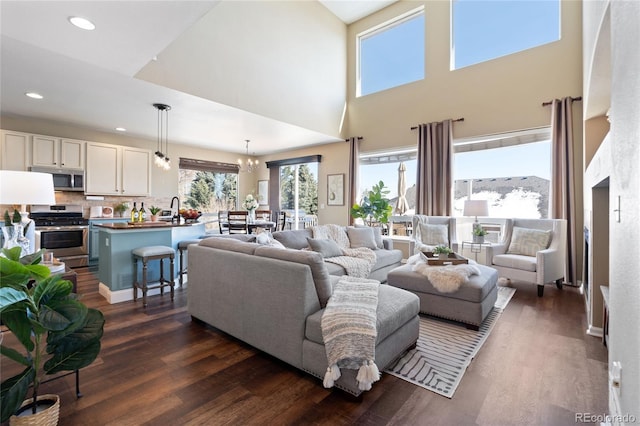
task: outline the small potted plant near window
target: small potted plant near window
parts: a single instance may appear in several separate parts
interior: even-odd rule
[[[156,206],[151,206],[149,209],[149,210],[151,214],[151,221],[154,222],[158,221],[158,214],[161,210],[161,208]]]
[[[373,186],[372,190],[368,194],[364,196],[360,204],[354,204],[349,212],[353,218],[361,218],[367,225],[371,226],[374,224],[386,225],[388,222],[392,212],[392,207],[385,195],[389,194],[389,190],[385,188],[383,181],[379,181],[379,183]]]
[[[480,243],[478,244],[484,243],[484,238],[487,233],[487,231],[480,226],[474,227],[474,228],[472,232],[473,234],[473,243]]]
[[[450,253],[454,253],[452,249],[446,246],[442,245],[437,245],[433,250],[433,254],[438,256],[439,259],[446,259],[448,258]]]
[[[23,350],[7,346],[6,338],[0,348],[1,355],[22,365],[24,369],[14,377],[3,377],[0,401],[2,423],[10,419],[10,424],[57,424],[60,403],[58,395],[39,395],[39,386],[45,375],[66,371],[74,371],[89,365],[95,360],[100,351],[100,341],[103,334],[104,316],[99,310],[89,308],[78,300],[72,292],[73,284],[57,275],[51,275],[48,267],[39,264],[42,256],[42,250],[21,258],[19,246],[12,249],[3,249],[0,258],[0,312],[3,324],[14,334],[16,343],[22,346]],[[24,400],[31,387],[32,398]]]

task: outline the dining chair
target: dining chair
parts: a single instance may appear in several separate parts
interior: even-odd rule
[[[228,230],[229,234],[237,234],[239,233],[248,234],[248,211],[228,211]]]
[[[270,221],[272,220],[272,214],[271,210],[256,210],[256,219],[263,219],[263,217]]]
[[[218,211],[218,221],[220,234],[228,234],[229,232],[229,228],[228,211]]]
[[[274,218],[276,223],[276,230],[282,231],[285,229],[286,221],[286,211],[278,211],[280,212],[276,212],[276,217]]]

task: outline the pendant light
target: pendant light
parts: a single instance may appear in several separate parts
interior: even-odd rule
[[[155,153],[155,165],[164,170],[168,170],[171,168],[170,159],[168,155],[168,112],[171,108],[169,105],[157,103],[152,104],[157,110],[158,114],[157,127],[157,149]],[[165,151],[163,154],[163,143],[165,147]]]
[[[246,155],[245,166],[243,166],[243,161],[242,159],[238,159],[238,163],[241,171],[245,171],[248,173],[252,173],[255,169],[256,171],[259,163],[258,159],[253,159],[249,156],[249,152],[248,147],[250,140],[245,140],[246,144]]]

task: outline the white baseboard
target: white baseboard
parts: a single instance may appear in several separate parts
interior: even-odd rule
[[[586,331],[587,334],[591,336],[602,338],[603,336],[603,329],[600,327],[595,327],[591,325],[590,324],[588,328]]]
[[[110,304],[114,304],[133,300],[133,292],[132,288],[121,290],[115,291],[111,291],[109,287],[101,282],[99,284],[99,294],[103,296]],[[147,290],[147,296],[160,295],[160,289],[158,288]],[[142,292],[138,288],[138,298],[142,298]],[[179,287],[174,281],[174,288]],[[165,292],[170,291],[169,289],[165,289]]]

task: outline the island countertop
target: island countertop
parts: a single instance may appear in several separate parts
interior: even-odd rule
[[[94,226],[102,228],[117,230],[129,230],[156,229],[169,228],[184,227],[188,227],[200,225],[201,223],[197,222],[189,223],[182,223],[178,224],[169,222],[160,221],[158,222],[143,222],[139,223],[123,222],[116,222],[95,224]]]

